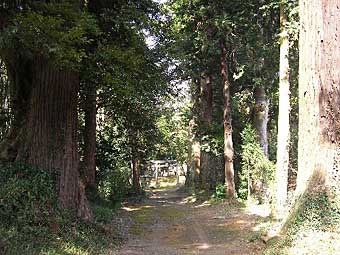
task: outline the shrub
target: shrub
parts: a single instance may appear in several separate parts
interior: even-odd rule
[[[212,198],[216,200],[217,201],[221,201],[225,199],[226,195],[226,189],[225,185],[220,183],[221,184],[217,184],[217,186],[216,186],[214,194],[213,193]]]
[[[0,168],[0,214],[1,224],[6,225],[13,225],[14,222],[19,228],[25,228],[32,226],[46,226],[57,208],[56,203],[57,203],[54,180],[49,173],[40,169],[20,164],[13,164]]]
[[[242,139],[241,164],[241,170],[239,175],[240,179],[239,197],[245,200],[248,196],[248,193],[253,194],[258,197],[257,199],[261,200],[268,188],[273,177],[275,170],[275,166],[264,154],[260,145],[257,141],[256,131],[248,124],[243,131],[241,135]]]
[[[94,216],[94,221],[90,222],[76,218],[74,212],[69,210],[60,210],[58,206],[57,196],[55,190],[55,178],[47,172],[38,168],[29,166],[22,164],[13,164],[0,167],[0,254],[23,254],[27,255],[44,254],[106,254],[106,251],[111,249],[117,243],[117,239],[113,240],[115,232],[110,227],[105,225],[111,222],[115,208],[112,202],[92,204],[92,209]]]

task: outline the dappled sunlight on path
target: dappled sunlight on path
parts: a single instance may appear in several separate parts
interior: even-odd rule
[[[206,202],[201,203],[195,202],[184,192],[179,189],[168,189],[154,192],[149,198],[140,204],[127,204],[123,208],[134,221],[129,231],[129,238],[127,242],[121,249],[119,255],[138,255],[143,254],[172,255],[181,254],[185,255],[196,254],[203,254],[205,255],[214,254],[218,255],[229,254],[241,255],[258,254],[265,247],[259,239],[260,234],[254,230],[264,219],[258,216],[243,212],[237,208],[228,207],[227,205],[212,205]]]

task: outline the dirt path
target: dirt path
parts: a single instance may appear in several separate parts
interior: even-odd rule
[[[172,255],[181,254],[185,255],[198,254],[211,255],[209,254],[220,255],[229,254],[242,255],[259,254],[263,248],[263,244],[259,241],[258,234],[254,229],[261,221],[260,217],[244,213],[239,209],[232,209],[222,205],[214,205],[195,203],[190,202],[188,195],[177,190],[171,190],[155,192],[152,196],[141,204],[135,205],[127,205],[123,208],[129,215],[133,219],[133,223],[129,231],[129,237],[128,241],[121,249],[118,254],[123,255],[138,255],[142,254],[149,255],[153,254],[162,255]]]

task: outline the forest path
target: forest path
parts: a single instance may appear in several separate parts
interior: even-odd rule
[[[202,203],[192,202],[192,197],[178,189],[167,190],[154,192],[151,196],[140,204],[130,205],[125,205],[124,209],[129,215],[133,219],[133,223],[129,231],[129,238],[126,244],[122,246],[118,254],[123,255],[138,255],[142,254],[149,255],[174,255],[179,254],[183,255],[200,254],[208,255],[212,254],[217,255],[231,254],[240,255],[260,254],[261,250],[264,248],[264,244],[259,240],[259,232],[255,231],[256,227],[264,220],[261,217],[243,212],[237,208],[231,208],[225,205],[211,205],[208,203]]]

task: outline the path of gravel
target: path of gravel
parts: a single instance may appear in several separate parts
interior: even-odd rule
[[[150,198],[138,204],[132,205],[127,205],[123,208],[132,220],[131,228],[129,228],[128,241],[123,245],[118,253],[120,255],[189,255],[193,254],[216,255],[232,254],[237,255],[242,255],[259,254],[264,247],[260,240],[258,240],[256,232],[253,230],[259,221],[259,217],[241,212],[241,210],[221,205],[214,205],[191,203],[187,194],[183,193],[176,189],[171,190],[155,192]]]

